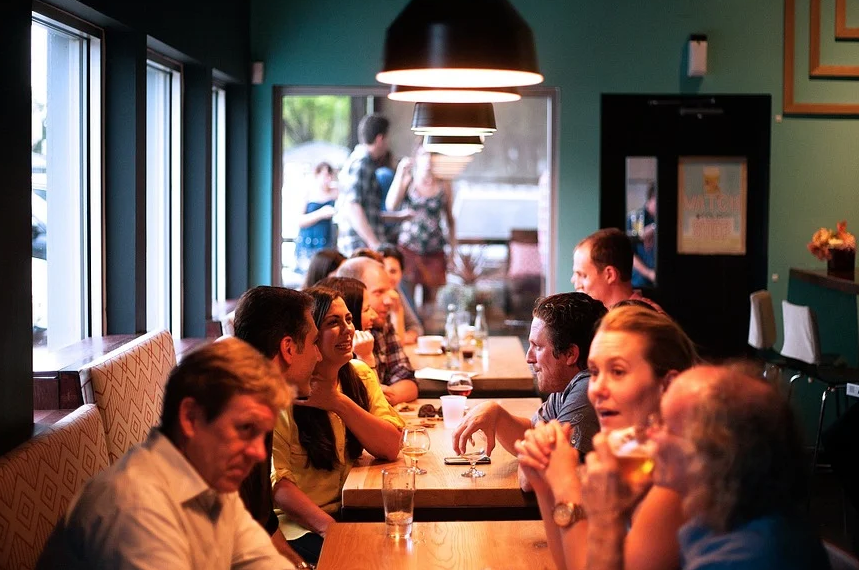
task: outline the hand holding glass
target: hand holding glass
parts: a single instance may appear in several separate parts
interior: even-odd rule
[[[402,445],[402,449],[403,455],[409,457],[412,462],[412,467],[417,475],[422,475],[427,473],[427,471],[418,467],[418,459],[429,451],[431,442],[426,428],[420,427],[408,427],[403,430]]]
[[[617,458],[621,477],[628,484],[632,486],[639,485],[646,482],[651,478],[653,469],[655,464],[653,459],[654,451],[654,445],[647,435],[647,429],[643,426],[637,427],[633,426],[625,429],[614,430],[608,434],[607,439],[609,447],[613,455]]]
[[[481,430],[477,430],[466,440],[464,451],[460,455],[468,460],[470,464],[470,469],[461,475],[464,477],[476,478],[485,476],[485,472],[475,469],[476,462],[486,454],[487,440],[485,435]]]

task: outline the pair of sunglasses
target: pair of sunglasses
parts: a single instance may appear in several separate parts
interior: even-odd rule
[[[443,417],[441,405],[437,408],[430,404],[424,404],[419,408],[418,413],[418,417],[429,418],[437,417],[441,418]]]

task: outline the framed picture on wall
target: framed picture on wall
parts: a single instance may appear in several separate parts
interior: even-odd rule
[[[677,253],[693,255],[746,255],[747,199],[747,161],[745,157],[680,157],[678,163],[678,198]]]

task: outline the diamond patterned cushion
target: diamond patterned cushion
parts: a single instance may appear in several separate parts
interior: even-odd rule
[[[85,405],[62,420],[48,427],[36,436],[0,458],[0,570],[26,570],[34,567],[47,539],[74,496],[91,477],[108,466],[108,459],[104,428],[96,405]]]
[[[164,387],[169,373],[176,364],[175,348],[170,333],[165,330],[144,335],[108,354],[80,371],[84,402],[96,404],[101,413],[105,428],[110,462],[113,463],[130,448],[146,439],[151,427],[159,423]]]

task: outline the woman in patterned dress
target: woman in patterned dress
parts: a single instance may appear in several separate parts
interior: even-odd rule
[[[433,305],[437,289],[446,283],[447,260],[444,247],[449,244],[451,255],[456,251],[455,224],[452,211],[453,194],[450,182],[436,177],[432,170],[433,155],[419,148],[414,159],[404,158],[398,165],[394,180],[386,200],[387,209],[391,211],[402,208],[413,210],[413,216],[402,223],[397,241],[405,259],[403,286],[413,297],[415,285],[421,284],[423,292],[423,307]]]

